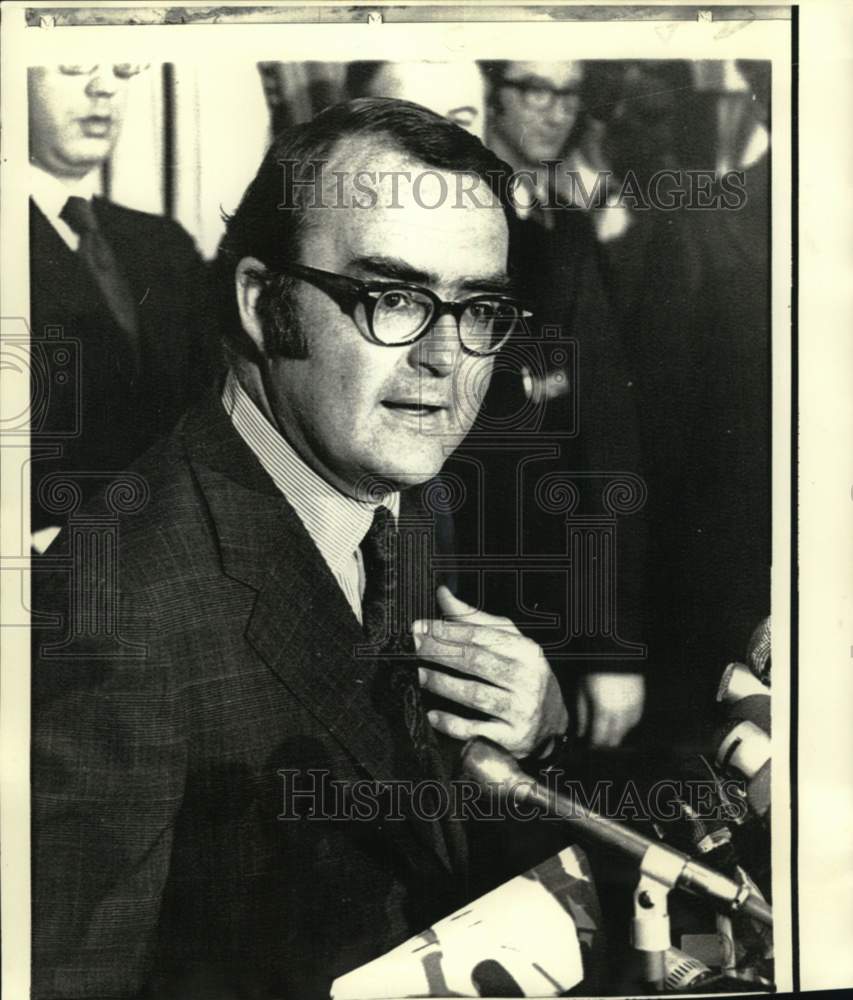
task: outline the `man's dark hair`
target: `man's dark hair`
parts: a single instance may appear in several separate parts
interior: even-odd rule
[[[498,113],[500,109],[499,95],[499,89],[505,78],[507,68],[510,63],[506,60],[480,60],[478,64],[486,84],[486,106],[490,116]]]
[[[512,169],[492,153],[476,137],[437,114],[411,102],[385,98],[360,98],[330,107],[308,122],[284,131],[275,138],[235,213],[226,220],[226,231],[220,243],[216,263],[218,287],[222,290],[226,336],[232,349],[244,354],[253,348],[241,328],[234,289],[234,273],[239,260],[254,256],[271,272],[263,282],[257,305],[264,324],[265,345],[270,352],[303,357],[306,347],[287,335],[294,326],[289,306],[290,279],[275,273],[282,265],[299,260],[301,237],[316,191],[315,180],[342,140],[363,136],[382,139],[408,157],[436,170],[478,175],[501,203],[509,225],[514,216],[509,191]]]

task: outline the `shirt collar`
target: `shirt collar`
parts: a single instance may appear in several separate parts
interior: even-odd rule
[[[69,197],[76,196],[88,201],[96,192],[98,184],[98,169],[91,170],[85,177],[78,179],[60,179],[32,162],[29,165],[29,194],[42,213],[67,243],[75,250],[79,240],[77,234],[61,219],[60,215]]]
[[[31,161],[29,165],[29,175],[30,193],[43,211],[58,216],[70,196],[77,196],[88,200],[96,193],[98,176],[96,168],[80,179],[60,179]]]
[[[278,431],[273,427],[247,394],[233,370],[228,374],[222,396],[222,402],[235,428],[297,514],[332,571],[341,572],[350,564],[372,522],[376,508],[381,505],[389,509],[396,520],[399,514],[400,494],[396,492],[375,503],[360,501],[342,494],[311,469]]]

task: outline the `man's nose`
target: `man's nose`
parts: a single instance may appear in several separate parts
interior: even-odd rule
[[[411,362],[415,367],[428,370],[436,376],[445,377],[452,373],[463,349],[460,341],[456,319],[451,314],[445,314],[436,321],[427,335],[412,345]]]
[[[112,97],[117,91],[120,84],[119,80],[115,75],[112,66],[106,66],[102,67],[98,67],[91,75],[86,88],[87,95],[91,97]]]
[[[555,98],[548,109],[545,116],[548,123],[555,126],[564,126],[575,117],[575,111],[565,106],[561,100]]]

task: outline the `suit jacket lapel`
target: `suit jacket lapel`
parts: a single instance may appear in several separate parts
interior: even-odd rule
[[[374,679],[383,664],[367,656],[355,656],[355,648],[365,642],[361,627],[307,530],[234,429],[217,396],[188,417],[185,434],[190,460],[217,531],[224,572],[259,592],[246,632],[248,641],[276,675],[368,774],[379,781],[407,779],[415,775],[401,774],[388,725],[374,701]],[[433,823],[410,816],[417,835],[450,868],[442,838],[435,836]]]

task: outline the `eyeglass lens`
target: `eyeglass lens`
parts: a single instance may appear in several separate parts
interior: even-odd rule
[[[375,337],[385,343],[392,344],[405,342],[422,330],[430,320],[434,307],[432,302],[428,297],[413,290],[390,290],[383,293],[376,302],[373,314],[373,326]]]
[[[571,110],[577,108],[580,102],[579,95],[573,92],[563,92],[542,88],[531,88],[524,91],[524,96],[529,106],[539,109],[550,107],[556,103],[562,110]]]
[[[459,324],[460,337],[464,346],[473,352],[484,354],[493,352],[500,348],[517,329],[519,321],[519,310],[514,306],[497,300],[493,302],[481,301],[471,304],[463,313]]]
[[[431,298],[414,290],[387,290],[376,301],[372,317],[373,335],[384,344],[405,344],[421,334],[433,318],[435,307]],[[513,305],[499,300],[479,300],[472,303],[464,310],[459,323],[459,335],[464,347],[472,352],[482,354],[495,352],[516,329],[519,318],[519,309]]]

